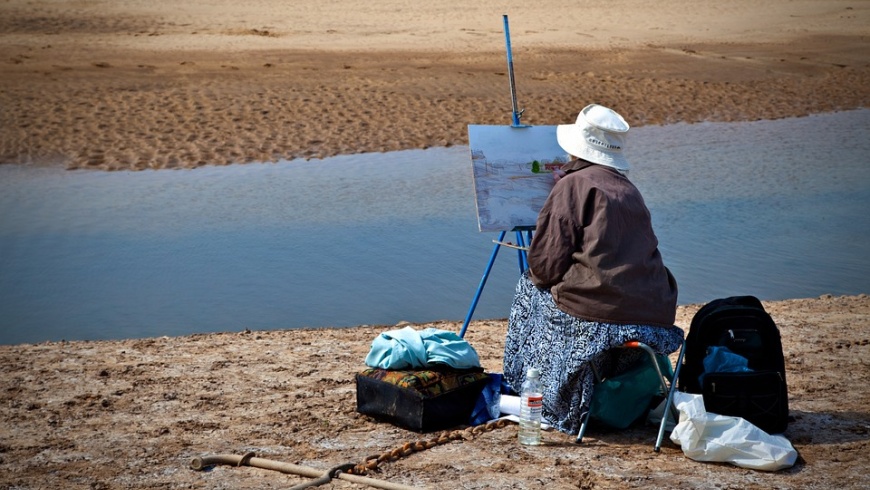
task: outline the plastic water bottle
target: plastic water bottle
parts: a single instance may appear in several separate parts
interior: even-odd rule
[[[535,368],[530,368],[527,372],[526,379],[522,386],[521,393],[521,397],[519,433],[519,443],[526,445],[541,445],[541,426],[543,391],[539,369]]]

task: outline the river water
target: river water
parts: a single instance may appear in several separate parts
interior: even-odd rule
[[[295,161],[167,171],[121,172],[69,171],[51,168],[0,164],[0,345],[44,341],[133,338],[221,331],[371,325],[465,319],[498,234],[478,232],[468,147],[455,147],[335,157],[320,161]],[[767,300],[870,292],[870,109],[774,121],[657,126],[633,128],[627,153],[634,166],[630,176],[643,193],[651,210],[663,257],[680,284],[680,304],[705,302],[726,295],[751,294]],[[519,268],[515,251],[501,247],[473,318],[506,318]]]

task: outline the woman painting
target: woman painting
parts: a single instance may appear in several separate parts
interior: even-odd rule
[[[511,311],[505,347],[504,370],[508,383],[518,392],[529,367],[539,367],[544,387],[544,418],[563,432],[576,433],[589,406],[594,382],[593,362],[603,375],[617,374],[637,360],[637,351],[611,349],[631,340],[643,341],[661,355],[677,351],[683,339],[683,331],[674,325],[677,296],[677,282],[663,263],[651,222],[650,214],[639,191],[627,177],[629,165],[623,154],[629,124],[613,110],[593,103],[581,111],[575,124],[557,126],[557,142],[573,159],[554,174],[556,182],[537,219],[535,234],[528,252],[529,268],[520,279]]]

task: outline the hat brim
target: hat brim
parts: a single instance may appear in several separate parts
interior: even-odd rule
[[[626,171],[630,169],[630,163],[620,154],[610,152],[606,152],[593,148],[586,143],[581,130],[576,124],[557,125],[557,141],[561,148],[571,155],[593,163],[611,167],[619,170]]]

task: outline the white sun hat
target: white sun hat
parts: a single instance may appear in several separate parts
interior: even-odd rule
[[[590,104],[579,113],[575,124],[557,125],[557,141],[561,148],[571,155],[590,162],[611,167],[621,171],[627,171],[631,168],[623,153],[627,133],[630,127],[623,117],[611,109],[597,104]]]

